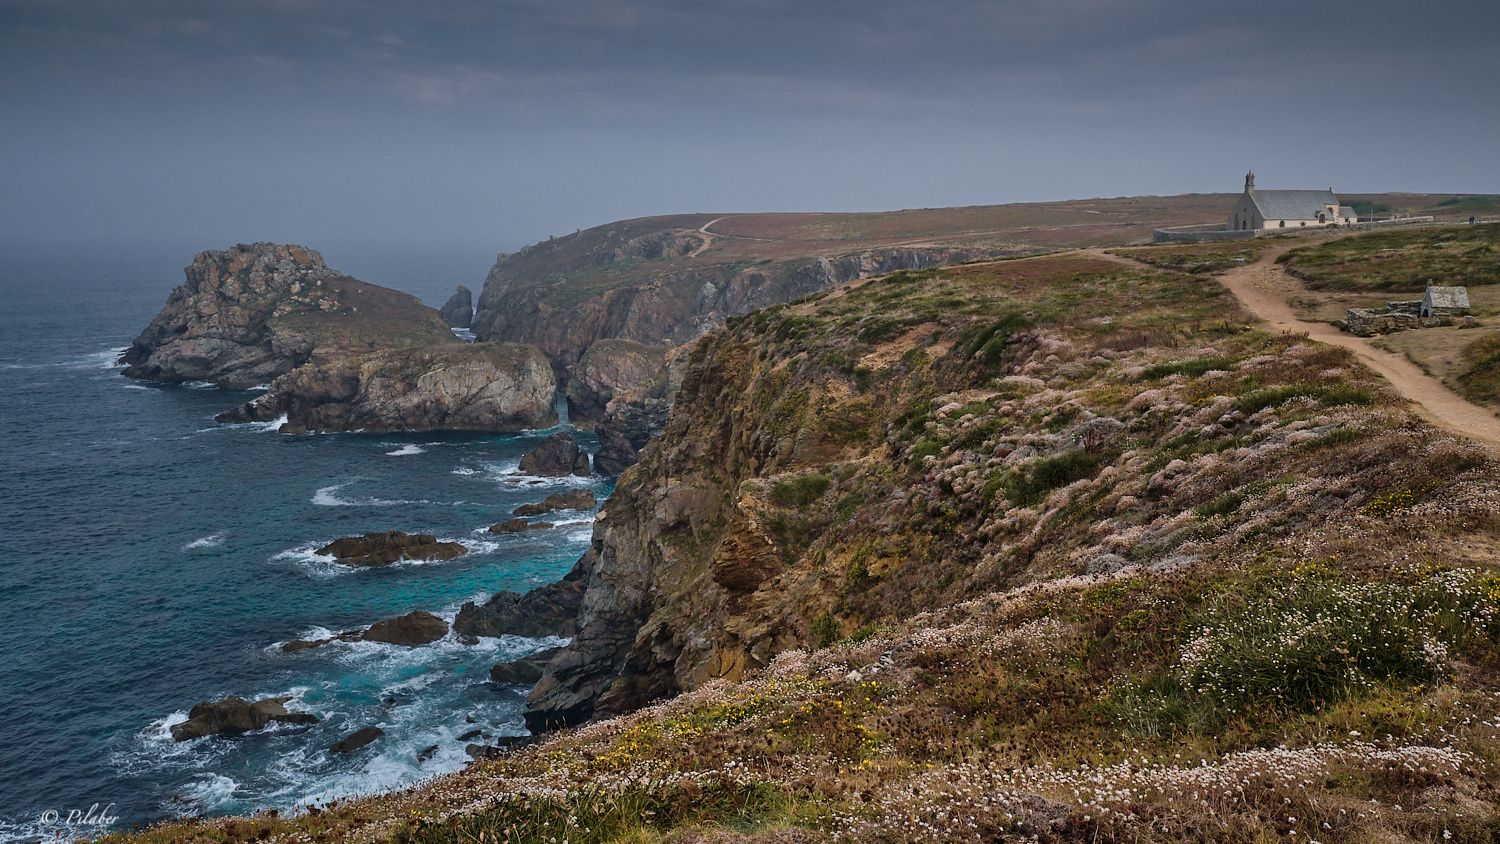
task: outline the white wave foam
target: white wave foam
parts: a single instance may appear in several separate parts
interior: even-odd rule
[[[196,390],[208,390],[217,389],[217,385],[210,382],[198,381],[189,381],[182,384],[184,388]]]
[[[493,553],[502,546],[499,542],[489,538],[469,537],[471,538],[460,538],[444,541],[455,541],[463,545],[468,551],[470,555],[480,555]],[[485,537],[492,537],[487,526],[474,530],[475,535]]]
[[[464,466],[461,466],[452,470],[452,474],[464,476],[471,476],[480,474],[479,470]]]
[[[339,507],[350,506],[383,507],[419,505],[464,506],[469,502],[436,502],[424,499],[411,500],[397,499],[384,499],[373,497],[357,499],[350,499],[339,496],[337,492],[354,483],[351,481],[318,489],[311,500],[313,504],[321,506]]]
[[[182,551],[190,551],[200,549],[216,547],[220,545],[224,542],[228,535],[227,531],[220,531],[192,541],[184,545]]]
[[[353,506],[352,502],[339,498],[335,493],[349,485],[349,483],[344,483],[318,489],[310,502],[320,506]]]
[[[357,571],[357,568],[338,563],[333,555],[319,555],[316,550],[328,544],[322,541],[314,541],[305,543],[274,555],[272,560],[289,561],[306,573],[318,579],[324,579],[347,575]]]
[[[261,433],[278,433],[283,425],[287,424],[288,420],[287,414],[282,414],[277,418],[269,422],[257,423],[248,423],[243,426],[244,429],[254,432]]]
[[[202,779],[190,784],[184,789],[185,795],[195,803],[210,811],[224,809],[232,809],[234,805],[234,795],[240,784],[235,780],[222,774],[209,773]]]
[[[425,453],[425,449],[415,444],[407,444],[398,449],[393,451],[385,452],[386,456],[410,456]]]
[[[169,725],[186,719],[186,712],[177,712],[152,724],[111,759],[120,767],[164,781],[191,783],[180,788],[186,813],[248,812],[273,807],[286,810],[343,797],[405,787],[431,776],[461,770],[470,762],[464,746],[475,741],[486,743],[499,736],[524,734],[522,708],[514,695],[494,695],[488,675],[488,666],[568,643],[564,638],[485,637],[472,647],[463,644],[451,633],[439,641],[415,648],[372,642],[329,643],[325,658],[304,664],[308,684],[291,690],[271,688],[231,690],[250,700],[293,695],[292,710],[315,713],[322,721],[313,725],[273,725],[234,742],[213,737],[181,743],[171,742]],[[386,734],[370,746],[347,756],[328,752],[328,746],[359,728],[377,726]],[[303,632],[304,638],[325,638],[334,631],[317,626]],[[458,602],[436,613],[451,623]],[[485,738],[463,737],[478,729]],[[224,689],[206,699],[222,697]]]
[[[122,385],[123,389],[139,390],[151,392],[152,388],[143,385],[135,384],[127,384]]]

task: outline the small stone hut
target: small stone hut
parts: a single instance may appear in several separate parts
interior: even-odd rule
[[[1422,327],[1430,327],[1448,324],[1451,318],[1464,315],[1470,308],[1466,287],[1458,286],[1428,286],[1422,300],[1390,301],[1384,311],[1369,309],[1352,308],[1346,310],[1346,326],[1351,333],[1360,336],[1369,336]]]
[[[1466,286],[1428,286],[1420,305],[1419,316],[1424,319],[1447,316],[1451,317],[1464,315],[1470,308]]]

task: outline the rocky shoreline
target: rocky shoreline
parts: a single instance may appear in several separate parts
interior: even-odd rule
[[[281,432],[444,430],[512,432],[556,425],[556,396],[565,397],[573,424],[596,431],[601,445],[592,460],[566,432],[554,433],[520,461],[521,472],[542,477],[619,475],[635,464],[667,427],[674,403],[691,367],[688,345],[731,315],[882,271],[940,265],[976,257],[971,251],[911,250],[800,264],[720,278],[678,277],[665,286],[628,287],[557,310],[537,297],[538,248],[499,258],[474,308],[472,293],[462,286],[438,312],[390,290],[351,279],[327,267],[320,254],[302,247],[260,243],[199,254],[162,312],[122,357],[128,377],[167,381],[204,380],[229,388],[270,382],[266,393],[216,417],[224,423],[281,422]],[[714,517],[722,505],[710,490],[675,485],[647,506],[640,480],[626,478],[622,500],[597,514],[590,548],[562,580],[524,593],[500,592],[481,604],[464,603],[450,630],[464,643],[506,635],[569,638],[569,645],[492,668],[494,681],[531,687],[524,720],[535,733],[634,708],[678,689],[681,681],[644,668],[673,659],[680,647],[668,639],[637,636],[649,613],[650,571],[662,564],[643,532]],[[341,539],[318,550],[349,566],[380,567],[402,560],[448,560],[465,553],[462,545],[395,531]],[[449,635],[448,623],[421,610],[322,639],[288,641],[281,650],[295,653],[339,641],[375,641],[417,647]],[[669,227],[643,231],[616,248],[556,266],[564,274],[601,262],[681,258],[703,244],[701,234]],[[572,490],[520,508],[488,529],[492,534],[527,533],[554,527],[529,518],[557,510],[591,510],[598,501],[586,490]],[[448,327],[472,327],[481,342],[466,344],[455,339]],[[634,315],[619,323],[620,307]]]

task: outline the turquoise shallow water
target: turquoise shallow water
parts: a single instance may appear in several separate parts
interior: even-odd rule
[[[575,484],[516,475],[518,457],[548,432],[501,436],[427,434],[284,436],[260,426],[217,425],[213,415],[254,395],[200,387],[137,384],[119,375],[113,358],[159,309],[191,255],[188,250],[0,250],[0,392],[7,429],[0,451],[0,618],[0,799],[0,842],[90,830],[51,822],[98,803],[123,826],[185,813],[243,811],[395,787],[464,764],[463,733],[520,734],[523,691],[490,683],[488,666],[555,643],[514,638],[485,640],[471,648],[450,639],[415,649],[370,643],[337,644],[293,655],[280,653],[278,642],[359,626],[421,608],[451,619],[460,604],[502,589],[525,589],[559,578],[586,548],[593,512],[557,514],[572,524],[519,536],[493,538],[483,529],[517,506]],[[194,703],[232,694],[250,698],[285,694],[324,720],[316,725],[174,744],[166,731]],[[389,529],[431,533],[467,544],[471,553],[453,561],[350,572],[315,556],[312,550],[340,536]],[[457,282],[477,289],[485,258],[480,257],[413,290],[438,305]],[[349,757],[329,755],[326,747],[356,729],[374,725],[388,735]],[[328,263],[377,283],[401,287],[400,270],[341,265],[330,254]],[[439,749],[423,764],[416,757],[433,744]],[[608,482],[587,482],[602,499]],[[407,255],[411,266],[436,264]]]

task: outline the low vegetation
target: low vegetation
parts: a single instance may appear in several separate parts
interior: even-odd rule
[[[666,437],[718,448],[656,448],[621,486],[652,478],[737,493],[723,516],[662,528],[687,563],[664,574],[659,629],[701,631],[716,549],[766,547],[764,576],[739,579],[718,628],[774,630],[785,644],[733,680],[721,678],[629,715],[588,725],[417,788],[283,817],[183,821],[139,834],[146,842],[333,841],[453,844],[492,842],[1024,842],[1500,841],[1500,563],[1500,490],[1495,463],[1479,448],[1423,424],[1347,350],[1256,330],[1220,285],[1200,275],[1063,256],[905,273],[736,318],[696,348]]]
[[[1500,336],[1490,336],[1468,344],[1463,351],[1463,358],[1470,366],[1458,379],[1459,387],[1470,400],[1482,403],[1500,400]]]
[[[1112,254],[1120,255],[1162,268],[1197,274],[1216,273],[1254,262],[1264,243],[1241,242],[1189,244],[1110,250]]]
[[[1303,279],[1311,290],[1326,291],[1379,292],[1419,297],[1428,284],[1476,286],[1500,283],[1500,222],[1485,225],[1379,231],[1339,238],[1288,251],[1277,259],[1293,274]]]

